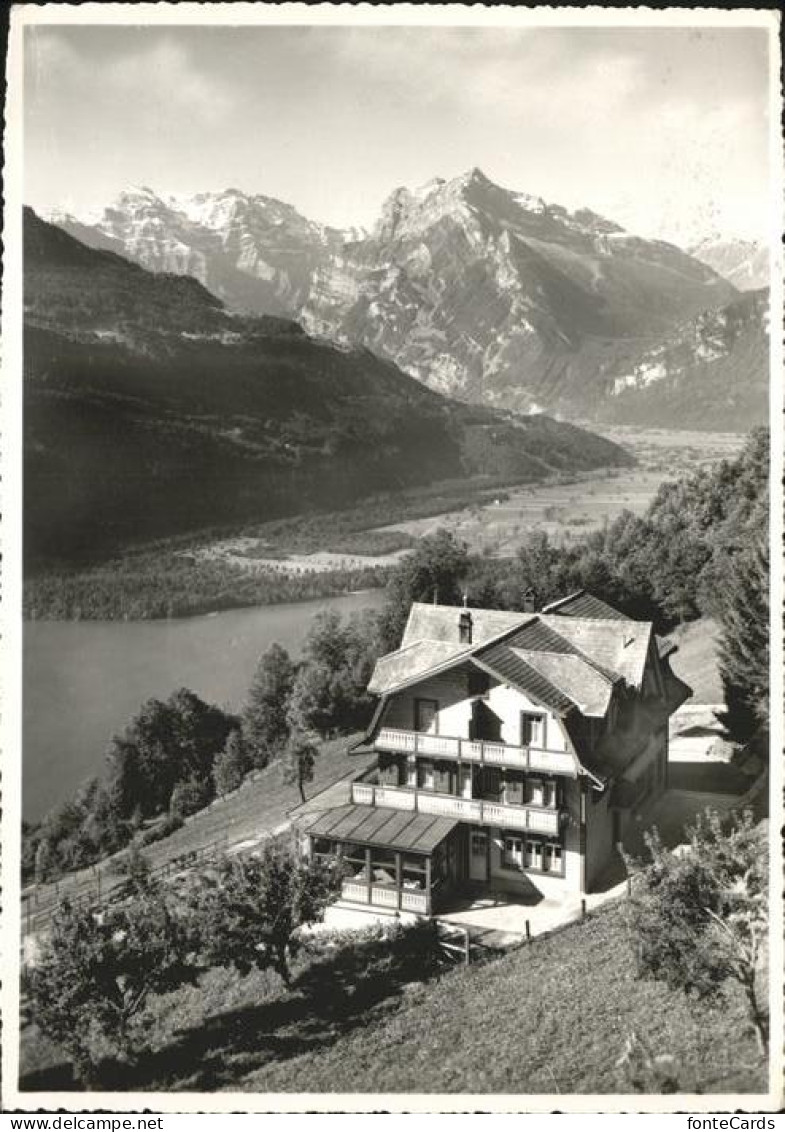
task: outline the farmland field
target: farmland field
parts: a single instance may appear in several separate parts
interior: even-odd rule
[[[378,530],[399,531],[417,537],[427,536],[443,526],[468,543],[471,550],[501,557],[513,554],[533,530],[546,531],[557,543],[568,544],[581,541],[586,534],[612,521],[625,509],[642,515],[664,480],[675,479],[739,454],[745,439],[742,434],[728,434],[606,427],[602,434],[629,449],[638,461],[637,467],[597,472],[557,483],[519,486],[507,489],[491,502],[437,515],[395,523]]]

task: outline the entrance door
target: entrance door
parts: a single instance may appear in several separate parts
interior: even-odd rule
[[[487,832],[480,830],[471,830],[470,835],[470,848],[469,875],[471,880],[487,881]]]

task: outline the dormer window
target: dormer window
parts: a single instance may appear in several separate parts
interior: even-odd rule
[[[459,618],[459,640],[461,644],[472,644],[472,616],[468,609],[463,609]]]

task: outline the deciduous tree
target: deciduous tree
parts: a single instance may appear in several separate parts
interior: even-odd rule
[[[316,736],[311,733],[302,731],[292,731],[285,752],[283,767],[284,782],[297,785],[303,804],[306,800],[304,787],[305,783],[313,781],[315,762],[319,749]]]
[[[260,659],[250,687],[242,715],[242,728],[254,765],[263,767],[281,751],[287,740],[289,729],[287,716],[295,675],[295,667],[287,651],[275,642]]]
[[[757,986],[767,935],[768,855],[766,833],[754,825],[751,812],[722,821],[718,814],[708,811],[688,831],[689,851],[677,854],[665,848],[656,831],[646,839],[651,860],[636,871],[631,908],[631,920],[636,941],[639,973],[704,998],[718,998],[732,981],[742,988],[753,1030],[762,1053],[767,1048],[767,1019]]]
[[[195,980],[198,970],[195,960],[194,939],[188,920],[175,914],[158,887],[143,879],[125,904],[106,907],[100,911],[75,908],[65,901],[52,918],[51,932],[34,967],[25,978],[36,1025],[70,1056],[78,1080],[87,1086],[94,1084],[99,1063],[107,1051],[128,1059],[138,1052],[144,1030],[144,1015],[149,996]]]
[[[213,770],[213,777],[216,793],[221,796],[225,795],[238,788],[252,765],[246,742],[241,732],[237,730],[231,733],[227,741],[226,747],[216,759]]]
[[[233,966],[244,975],[254,968],[275,970],[288,986],[290,980],[289,962],[297,950],[296,929],[320,921],[328,904],[340,887],[341,874],[338,865],[307,861],[298,857],[295,852],[278,845],[269,845],[259,854],[223,859],[214,874],[198,878],[189,896],[191,912],[199,925],[203,960],[210,965]]]

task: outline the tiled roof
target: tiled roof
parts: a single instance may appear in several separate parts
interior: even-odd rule
[[[543,613],[569,617],[575,617],[601,620],[626,621],[630,620],[627,616],[594,596],[584,591],[579,591],[574,594],[549,604],[543,608]]]
[[[606,713],[613,688],[613,682],[580,656],[546,652],[537,652],[514,649],[515,654],[546,678],[575,704],[584,715],[602,718]]]
[[[548,653],[579,656],[590,665],[601,672],[603,676],[612,681],[619,678],[617,673],[601,664],[595,657],[588,656],[572,641],[556,630],[539,614],[536,619],[530,621],[517,631],[504,639],[509,646],[536,653]],[[560,625],[556,620],[553,624]]]
[[[567,639],[592,661],[600,665],[605,669],[625,679],[631,686],[640,687],[643,676],[652,630],[651,622],[637,622],[629,619],[619,620],[608,619],[604,620],[541,614],[542,621]]]
[[[454,643],[458,641],[458,626],[462,608],[455,606],[434,605],[416,602],[412,605],[402,641],[402,647],[420,640],[441,641]],[[470,608],[473,645],[480,645],[506,631],[524,623],[534,617],[532,613],[513,612]]]
[[[312,824],[304,827],[304,832],[317,836],[338,840],[417,853],[430,854],[458,823],[456,819],[379,807],[350,804],[321,813]]]
[[[547,707],[561,714],[570,710],[574,705],[572,700],[523,657],[519,650],[511,649],[505,642],[491,645],[475,654],[477,659],[502,681],[513,685]]]
[[[471,646],[439,640],[421,640],[381,657],[377,662],[367,690],[373,694],[383,694],[411,681],[421,678],[462,655],[468,655],[472,650]]]
[[[368,687],[371,693],[384,695],[450,667],[463,659],[476,658],[494,669],[500,680],[516,685],[558,712],[577,706],[588,715],[604,714],[610,694],[610,684],[621,678],[634,687],[640,688],[652,633],[652,624],[627,618],[591,595],[581,592],[545,608],[554,611],[536,614],[470,608],[472,623],[472,645],[461,643],[459,636],[460,607],[413,603],[400,650],[379,659]],[[591,611],[595,616],[579,616],[577,610]],[[492,659],[485,649],[494,649]]]

